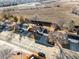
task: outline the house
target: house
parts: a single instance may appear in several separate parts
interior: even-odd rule
[[[68,40],[71,42],[75,43],[79,43],[79,36],[72,34],[68,34]]]
[[[45,26],[51,26],[52,22],[52,20],[51,19],[47,20],[49,19],[45,19],[38,16],[40,15],[34,15],[31,19],[30,17],[30,21],[35,24]]]

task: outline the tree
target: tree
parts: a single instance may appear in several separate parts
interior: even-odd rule
[[[3,18],[8,19],[8,17],[6,13],[5,15],[4,13]]]
[[[53,31],[49,32],[48,41],[50,44],[55,44],[57,40],[61,45],[65,44],[68,44],[68,41],[64,38],[66,35],[60,32],[54,31],[55,32],[51,32]]]
[[[14,21],[17,22],[18,20],[18,18],[16,17],[14,17]]]
[[[69,31],[73,31],[75,26],[75,22],[72,20],[71,20],[67,22],[62,26],[68,29]]]
[[[3,15],[7,15],[7,17],[11,16],[12,14],[11,13],[12,9],[4,9],[2,13]]]
[[[21,22],[19,23],[23,23],[24,21],[24,20],[23,16],[21,16],[19,21]]]
[[[56,20],[56,22],[60,27],[64,26],[62,25],[67,21],[63,19],[58,19],[60,20]]]
[[[79,35],[79,27],[77,30],[77,35]]]

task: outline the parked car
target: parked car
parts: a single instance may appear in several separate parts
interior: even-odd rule
[[[40,34],[46,36],[48,36],[48,30],[43,28],[39,28],[37,31],[39,35]]]

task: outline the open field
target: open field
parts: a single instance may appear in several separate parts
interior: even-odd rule
[[[10,12],[10,14],[12,14],[16,16],[22,16],[26,18],[31,18],[35,16],[36,14],[38,18],[41,18],[46,20],[44,21],[50,22],[62,19],[66,21],[67,20],[73,20],[77,23],[75,24],[79,24],[79,20],[78,22],[79,16],[78,15],[72,14],[73,9],[75,9],[77,5],[69,4],[60,4],[60,7],[53,6],[50,8],[46,8],[32,9],[27,10],[25,9],[21,9],[15,8],[15,10]],[[1,14],[2,16],[3,11]]]

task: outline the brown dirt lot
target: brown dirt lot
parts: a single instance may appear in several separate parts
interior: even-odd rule
[[[60,7],[42,8],[41,9],[33,9],[33,10],[18,10],[17,11],[15,10],[14,12],[11,12],[11,14],[16,15],[16,16],[22,16],[27,18],[30,18],[33,17],[34,15],[38,15],[39,18],[42,18],[45,19],[45,21],[52,22],[52,21],[55,21],[60,19],[63,19],[63,20],[71,20],[71,19],[74,20],[76,22],[76,24],[79,24],[78,18],[79,19],[79,16],[78,15],[75,15],[71,13],[72,11],[76,7],[76,5],[71,5],[69,4],[67,5],[67,4],[61,4]],[[47,19],[47,20],[46,20]]]

